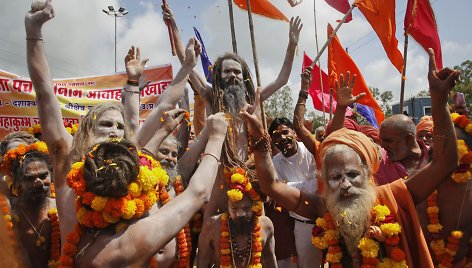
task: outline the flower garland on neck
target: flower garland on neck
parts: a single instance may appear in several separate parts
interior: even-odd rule
[[[192,247],[190,232],[190,225],[186,224],[184,228],[180,230],[176,237],[179,251],[178,254],[178,266],[182,268],[189,267],[190,265],[190,254]],[[174,180],[173,186],[175,191],[176,196],[180,195],[185,189],[184,188],[182,179],[179,174]],[[161,204],[164,205],[168,203],[171,199],[169,195],[165,189],[165,187],[159,187],[159,193]],[[157,261],[154,256],[149,263],[150,268],[157,268]]]
[[[221,215],[221,223],[220,254],[220,268],[232,268],[232,254],[230,238],[230,231],[229,227],[228,216],[226,212]],[[251,242],[251,252],[250,257],[249,268],[262,268],[261,259],[262,253],[262,248],[261,227],[259,223],[259,217],[255,217],[255,221],[254,228],[252,233]]]
[[[451,176],[452,180],[458,183],[463,183],[467,182],[472,179],[472,153],[466,144],[464,140],[457,140],[458,150],[458,155],[460,162],[459,167],[455,170]],[[463,129],[467,134],[472,136],[472,124],[467,116],[463,115],[460,115],[456,113],[452,113],[451,116],[453,121],[455,125]]]
[[[371,212],[372,218],[372,225],[378,227],[382,234],[377,236],[377,238],[362,237],[358,245],[362,258],[362,267],[407,267],[403,250],[398,247],[400,240],[401,227],[387,206],[378,204],[372,208]],[[341,262],[343,255],[340,245],[340,234],[330,213],[326,213],[323,217],[317,218],[312,233],[312,244],[321,250],[327,250],[326,261],[333,267],[338,268],[343,267]],[[387,258],[380,258],[379,255],[381,242],[385,244],[388,256]]]
[[[60,262],[61,267],[73,267],[73,261],[82,232],[81,226],[94,229],[102,229],[110,226],[115,225],[115,231],[120,232],[127,226],[129,221],[141,218],[157,202],[159,197],[156,189],[161,189],[167,185],[169,177],[158,161],[138,150],[139,162],[139,173],[136,179],[128,185],[128,194],[121,198],[111,198],[97,195],[86,191],[86,184],[83,175],[84,160],[79,162],[75,162],[66,177],[68,186],[72,188],[78,197],[76,201],[76,207],[78,224],[75,226],[75,230],[67,235]],[[97,144],[88,154],[89,157],[94,157],[94,152],[98,146]],[[116,165],[113,162],[108,165]]]
[[[25,144],[21,144],[17,147],[8,151],[8,152],[3,155],[3,160],[1,164],[1,169],[2,173],[8,176],[11,176],[11,166],[14,161],[18,158],[23,157],[28,153],[31,151],[38,151],[43,153],[48,154],[48,149],[46,143],[41,141],[39,141],[32,144],[27,145]]]
[[[228,198],[233,202],[237,202],[242,200],[244,194],[247,194],[253,202],[251,210],[256,214],[254,228],[252,233],[251,258],[249,265],[250,268],[255,268],[262,267],[261,262],[262,241],[261,236],[261,228],[259,224],[259,218],[262,214],[263,204],[259,195],[252,186],[252,185],[248,178],[244,169],[238,167],[238,168],[224,168],[224,174],[228,181],[229,189],[227,193]],[[221,225],[221,232],[222,230],[221,238],[220,267],[225,268],[231,268],[232,253],[230,241],[230,232],[227,219],[228,217],[226,213],[223,213],[221,217],[222,220]]]

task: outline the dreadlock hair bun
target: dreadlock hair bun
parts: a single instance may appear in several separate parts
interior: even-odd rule
[[[84,179],[87,184],[87,190],[97,195],[101,196],[119,198],[126,196],[128,193],[128,185],[131,181],[135,180],[139,173],[139,162],[138,153],[135,145],[128,141],[124,140],[112,140],[101,143],[93,150],[85,156],[84,167]]]

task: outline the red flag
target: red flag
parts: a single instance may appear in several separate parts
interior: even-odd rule
[[[429,48],[433,48],[435,52],[435,58],[438,69],[442,69],[442,54],[440,40],[433,10],[430,4],[429,0],[408,0],[407,8],[405,16],[404,25],[405,33],[410,35],[426,50]]]
[[[314,108],[320,111],[323,111],[323,105],[325,113],[330,111],[329,83],[328,77],[326,73],[321,69],[321,80],[320,77],[320,68],[315,64],[312,70],[312,82],[308,91],[308,92],[311,97],[313,101]],[[304,54],[302,68],[303,73],[307,67],[311,65],[313,61],[305,52]],[[333,111],[335,111],[336,103],[333,96]],[[323,86],[323,91],[322,93],[321,82]],[[324,105],[323,102],[323,93],[324,95]]]
[[[398,49],[398,42],[395,36],[396,29],[395,16],[395,0],[356,0],[354,3],[364,15],[377,34],[391,62],[401,74],[403,71],[404,61],[401,53]]]
[[[288,22],[289,21],[285,15],[274,6],[267,0],[252,0],[250,1],[251,7],[251,12],[257,14],[270,18],[275,19],[286,21]],[[240,8],[246,10],[248,9],[246,0],[233,0],[234,3]]]
[[[379,126],[384,121],[384,115],[379,105],[372,95],[360,71],[348,53],[345,51],[336,35],[335,35],[329,44],[328,49],[328,70],[330,87],[335,88],[335,82],[340,74],[346,74],[348,70],[351,75],[355,75],[357,76],[353,90],[353,95],[357,95],[365,91],[366,95],[357,102],[368,106],[373,109]],[[332,35],[333,30],[330,24],[328,24],[328,37]]]
[[[349,4],[348,0],[325,0],[326,3],[340,12],[344,14],[346,14],[350,8],[350,4]],[[346,18],[345,23],[346,23],[352,20],[352,13]]]

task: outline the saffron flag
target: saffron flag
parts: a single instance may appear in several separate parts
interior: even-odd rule
[[[212,83],[212,71],[211,73],[212,64],[206,52],[206,50],[204,44],[200,35],[198,31],[195,27],[193,27],[195,34],[201,45],[202,52],[201,52],[200,56],[202,64],[202,66],[207,82]]]
[[[357,76],[353,90],[353,95],[357,95],[363,92],[367,94],[357,102],[368,106],[373,109],[378,126],[384,121],[384,115],[382,110],[372,95],[360,71],[348,53],[345,51],[336,35],[335,35],[329,44],[328,49],[328,70],[330,87],[335,88],[335,82],[340,74],[345,74],[349,71],[351,75],[355,75]],[[328,26],[328,37],[332,35],[333,29],[329,23]]]
[[[349,4],[348,0],[325,0],[325,2],[338,11],[344,14],[346,14],[350,8],[350,4]],[[346,18],[345,23],[346,23],[352,20],[352,13]]]
[[[322,70],[315,64],[312,70],[312,82],[308,90],[308,92],[312,99],[315,110],[324,111],[329,113],[330,109],[329,82],[327,74]],[[305,52],[304,54],[302,68],[303,73],[307,67],[311,65],[313,61]],[[333,107],[332,111],[335,112],[336,102],[333,96]],[[321,79],[320,76],[320,70],[321,72]],[[324,97],[324,102],[322,101]]]
[[[429,0],[408,0],[404,23],[405,34],[409,34],[426,50],[433,47],[435,54],[436,65],[438,69],[442,69],[442,54],[440,40],[433,10],[430,4]]]
[[[273,19],[282,20],[287,22],[289,21],[285,15],[274,6],[267,0],[252,0],[250,1],[251,7],[251,12],[266,17]],[[246,0],[233,0],[234,3],[240,8],[246,10],[248,9]]]
[[[395,36],[396,29],[395,16],[395,0],[356,0],[354,3],[364,15],[377,34],[391,62],[401,74],[403,72],[404,62],[402,54],[398,49],[398,42]]]

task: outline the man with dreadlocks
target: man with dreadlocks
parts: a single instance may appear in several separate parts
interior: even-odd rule
[[[223,167],[234,168],[240,167],[250,172],[248,176],[253,179],[255,174],[248,168],[252,165],[248,152],[248,141],[247,132],[244,121],[239,115],[239,113],[243,107],[259,105],[255,97],[255,87],[251,76],[250,69],[244,59],[234,53],[227,53],[217,59],[212,68],[212,77],[213,85],[209,86],[206,82],[205,78],[198,75],[195,71],[190,74],[190,80],[192,87],[204,100],[207,115],[213,114],[219,112],[224,112],[230,126],[222,154]],[[291,18],[289,32],[289,40],[284,62],[280,72],[276,80],[269,84],[262,90],[261,97],[261,101],[265,100],[280,88],[287,83],[291,70],[295,51],[302,26],[300,18]],[[170,22],[171,27],[175,41],[177,55],[182,63],[185,59],[183,46],[175,20],[169,5],[163,5],[163,12],[164,20]],[[220,210],[224,210],[225,206],[217,207],[225,203],[223,194],[219,186],[223,184],[222,175],[219,175],[219,183],[215,187],[212,195],[212,199],[206,209],[204,218],[215,214]]]

